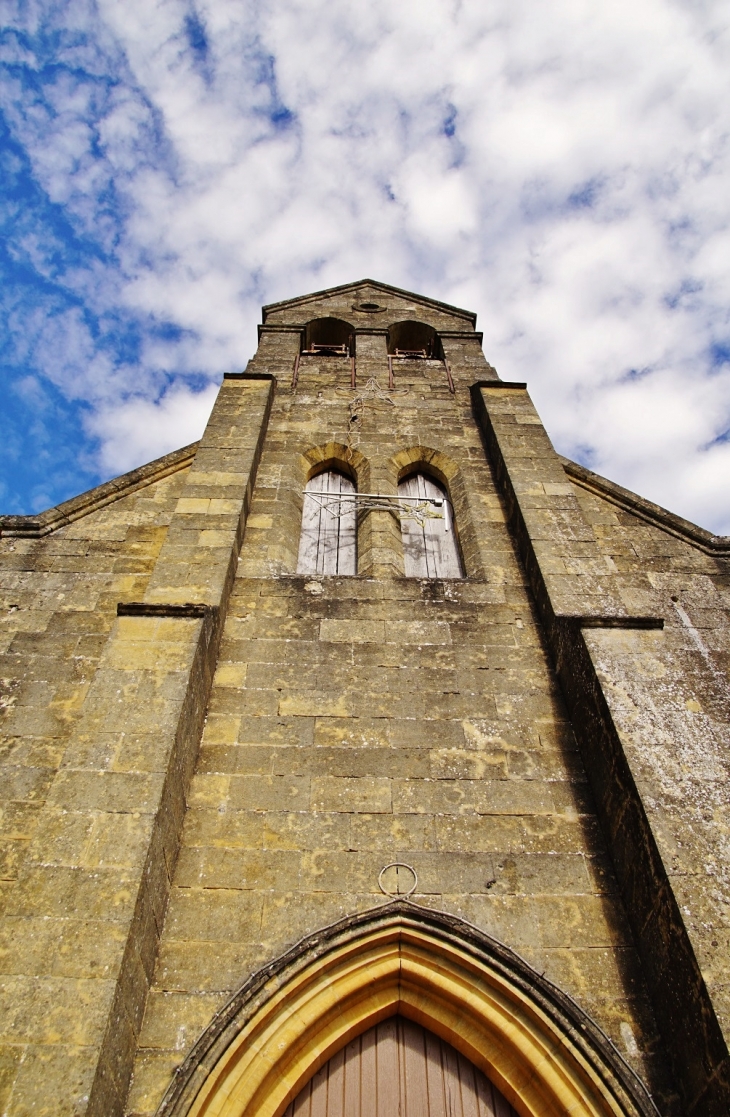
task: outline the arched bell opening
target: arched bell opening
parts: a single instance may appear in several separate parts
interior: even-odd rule
[[[357,1038],[391,1018],[400,1017],[435,1035],[481,1072],[520,1117],[656,1117],[657,1112],[647,1091],[595,1024],[574,1003],[503,945],[457,918],[398,899],[377,909],[347,918],[311,936],[251,978],[213,1020],[178,1071],[157,1113],[160,1117],[281,1117],[322,1067]],[[359,1117],[344,1111],[338,1117]]]
[[[325,317],[312,320],[305,326],[302,352],[306,355],[331,356],[353,356],[355,347],[354,327],[350,322],[333,317]]]
[[[388,353],[393,356],[415,359],[432,359],[443,360],[443,351],[438,333],[435,329],[428,324],[413,320],[407,320],[391,324],[388,331]]]

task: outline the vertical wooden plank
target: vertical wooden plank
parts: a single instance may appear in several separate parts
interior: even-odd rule
[[[361,1043],[361,1117],[378,1117],[377,1096],[377,1028],[371,1028],[360,1037]]]
[[[425,522],[423,528],[427,576],[432,578],[441,577],[440,532],[441,520],[428,518]],[[439,487],[429,478],[420,473],[417,477],[418,491],[418,496],[422,498],[431,497],[442,500],[442,494]],[[444,509],[439,509],[442,516]]]
[[[320,523],[320,553],[317,566],[318,572],[327,575],[337,574],[337,561],[339,522],[337,514],[338,510],[326,506],[322,509]],[[335,497],[339,495],[340,487],[340,475],[331,471],[318,475],[323,490]]]
[[[404,1103],[401,1107],[402,1117],[422,1117],[429,1112],[429,1102],[426,1063],[425,1034],[424,1029],[404,1019],[401,1024],[401,1047],[403,1055],[405,1090]]]
[[[459,1076],[461,1088],[462,1110],[463,1117],[479,1117],[479,1109],[476,1083],[475,1079],[478,1072],[476,1066],[459,1054],[457,1058]]]
[[[344,1076],[344,1086],[343,1090],[344,1104],[344,1114],[348,1117],[360,1117],[362,1110],[361,1075],[362,1070],[361,1053],[361,1040],[359,1035],[345,1047],[343,1068]]]
[[[337,572],[342,575],[354,576],[357,571],[356,541],[357,533],[357,515],[355,501],[348,501],[342,505],[342,513],[339,520],[339,539]],[[340,475],[340,493],[345,494],[354,494],[356,490],[353,482],[344,475]]]
[[[404,1045],[403,1042],[403,1026],[404,1022],[403,1018],[399,1016],[395,1018],[396,1032],[396,1044],[398,1056],[398,1108],[399,1117],[406,1117],[407,1107],[406,1070]]]
[[[325,1063],[313,1077],[308,1085],[309,1089],[309,1117],[327,1117],[328,1080],[329,1072],[329,1063]],[[302,1092],[307,1091],[306,1086]]]
[[[450,1117],[446,1105],[446,1101],[442,1052],[443,1046],[441,1040],[431,1032],[424,1030],[424,1034],[426,1057],[426,1071],[429,1105],[429,1117]]]
[[[446,1101],[446,1105],[448,1117],[463,1117],[460,1082],[458,1070],[458,1055],[454,1048],[444,1043],[442,1047],[442,1059],[444,1078],[444,1086]]]
[[[492,1086],[494,1101],[494,1113],[495,1117],[519,1117],[515,1110],[511,1105],[496,1087]]]
[[[302,1089],[294,1100],[287,1109],[285,1117],[311,1117],[311,1103],[312,1079]]]
[[[401,516],[401,527],[404,555],[405,573],[407,577],[427,577],[426,552],[424,533],[423,527],[413,519],[407,516]],[[398,489],[399,495],[410,497],[419,496],[417,476],[411,476],[399,484]]]
[[[376,1088],[377,1094],[377,1117],[390,1117],[401,1112],[400,1101],[400,1089],[399,1056],[397,1038],[396,1018],[392,1017],[377,1026],[376,1060],[377,1078]]]
[[[316,500],[305,491],[303,502],[301,530],[297,568],[297,573],[310,574],[316,573],[319,535],[319,511]],[[306,488],[314,487],[310,480]]]
[[[441,522],[441,545],[443,565],[443,572],[441,576],[445,578],[464,578],[464,571],[458,544],[458,540],[453,521],[453,509],[445,491],[443,492],[445,502],[443,508],[444,517]]]
[[[330,1059],[328,1064],[329,1072],[328,1076],[327,1105],[326,1117],[345,1117],[344,1106],[344,1050],[340,1050]]]
[[[479,1117],[495,1117],[495,1092],[492,1084],[481,1071],[476,1070],[475,1076],[477,1101]],[[507,1117],[503,1113],[502,1117]]]

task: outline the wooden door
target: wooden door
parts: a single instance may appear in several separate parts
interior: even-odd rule
[[[440,513],[440,518],[428,518],[421,524],[404,514],[400,516],[404,551],[406,577],[455,578],[464,577],[453,521],[452,509],[446,493],[440,484],[426,474],[414,474],[398,485],[399,496],[424,499],[433,498],[443,501],[442,507],[433,509]]]
[[[485,1075],[451,1046],[427,1030],[397,1015],[363,1033],[330,1059],[303,1088],[286,1110],[284,1117],[518,1117],[517,1113]]]
[[[306,484],[303,505],[302,524],[297,571],[301,574],[325,574],[356,575],[356,509],[354,500],[342,501],[338,498],[355,493],[355,486],[349,478],[335,471],[327,471],[315,476]]]

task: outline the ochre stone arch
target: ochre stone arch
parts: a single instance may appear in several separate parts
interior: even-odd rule
[[[410,474],[422,469],[431,474],[444,485],[450,492],[452,484],[460,475],[459,468],[451,458],[436,449],[421,445],[399,451],[391,460],[391,465],[395,469],[397,481],[401,481]],[[453,502],[454,496],[450,493]]]
[[[389,463],[396,485],[413,473],[422,472],[431,475],[445,487],[453,506],[456,530],[465,570],[467,576],[482,576],[477,539],[470,512],[464,480],[460,468],[449,456],[434,448],[422,445],[417,445],[402,450],[392,457]]]
[[[359,451],[341,443],[331,442],[306,450],[300,457],[301,478],[302,486],[317,474],[327,469],[339,470],[352,478],[360,492],[366,487],[369,480],[369,462]]]
[[[159,1117],[279,1117],[304,1084],[336,1051],[374,1024],[396,1014],[410,1018],[445,1039],[486,1074],[523,1117],[656,1117],[656,1110],[643,1087],[596,1025],[571,1001],[512,952],[465,922],[402,900],[344,920],[307,939],[251,979],[212,1022],[178,1072],[159,1109]]]

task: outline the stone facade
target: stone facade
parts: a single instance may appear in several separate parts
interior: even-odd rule
[[[308,935],[382,904],[378,875],[389,862],[408,863],[418,875],[413,904],[458,917],[507,947],[581,1009],[613,1045],[662,1115],[718,1115],[730,1112],[728,814],[729,540],[718,539],[557,456],[522,384],[504,383],[484,358],[472,314],[367,280],[265,309],[259,347],[245,373],[226,376],[202,442],[38,517],[2,519],[2,922],[0,926],[0,1113],[149,1117],[168,1106],[172,1079],[197,1040],[247,980]],[[439,479],[451,497],[466,577],[452,580],[405,578],[399,516],[383,509],[359,516],[357,576],[307,577],[296,572],[304,484],[326,464],[350,474],[360,492],[395,497],[399,480],[417,467]],[[351,323],[356,355],[301,354],[307,323],[328,316]],[[389,329],[411,319],[437,331],[440,356],[422,359],[388,355]]]

